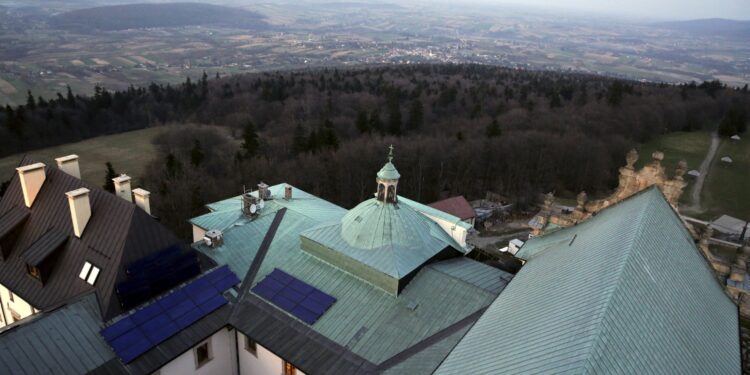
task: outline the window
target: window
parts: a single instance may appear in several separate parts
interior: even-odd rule
[[[14,293],[11,291],[9,291],[9,300],[10,302],[14,302]]]
[[[290,363],[284,360],[283,361],[282,375],[296,375],[296,368]]]
[[[196,369],[200,368],[207,363],[211,361],[212,357],[211,356],[211,350],[210,341],[207,341],[194,348],[194,353],[196,365]]]
[[[101,269],[88,262],[85,262],[81,271],[78,277],[84,280],[91,285],[94,285]]]
[[[245,339],[245,349],[253,355],[257,357],[257,343],[249,337],[244,335]]]
[[[9,307],[9,310],[11,314],[14,323],[22,319],[19,313],[16,312],[16,311]]]
[[[29,275],[38,280],[41,280],[41,273],[38,267],[30,265],[27,265],[27,270]]]

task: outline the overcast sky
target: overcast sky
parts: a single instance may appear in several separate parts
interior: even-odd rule
[[[622,0],[618,1],[604,0],[470,0],[474,2],[501,4],[510,4],[540,7],[548,9],[553,8],[561,8],[578,11],[579,10],[625,16],[631,16],[664,19],[724,18],[750,20],[750,0]]]

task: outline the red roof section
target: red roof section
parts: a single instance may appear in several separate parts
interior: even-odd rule
[[[429,204],[430,207],[437,209],[458,217],[463,220],[474,218],[476,215],[474,210],[467,200],[462,196],[456,196],[450,198]]]

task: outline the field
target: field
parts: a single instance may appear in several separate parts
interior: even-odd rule
[[[750,187],[750,141],[746,139],[739,141],[732,141],[724,139],[720,145],[715,158],[710,167],[701,196],[702,212],[683,212],[701,219],[712,220],[723,214],[743,219],[750,219],[750,201],[747,197]],[[668,174],[672,174],[676,165],[679,160],[686,160],[688,164],[688,170],[698,169],[709,148],[710,142],[710,134],[706,131],[701,132],[675,133],[665,135],[643,145],[639,148],[640,159],[637,165],[641,166],[651,160],[650,154],[656,150],[664,152],[665,156],[663,162]],[[686,188],[680,200],[682,206],[689,206],[693,187],[694,178],[686,175],[685,179],[689,184]],[[733,163],[729,164],[719,161],[723,156],[728,156],[733,159]]]
[[[722,214],[727,214],[745,220],[750,220],[750,200],[747,196],[750,192],[750,140],[745,137],[740,141],[722,140],[715,159],[712,164],[704,189],[702,197],[704,207],[708,209],[707,214],[714,218]],[[730,164],[724,163],[720,159],[728,155],[734,161]]]
[[[27,154],[36,160],[51,166],[56,166],[55,158],[66,155],[73,154],[79,155],[79,162],[83,180],[96,185],[103,185],[105,174],[105,162],[110,161],[118,173],[126,173],[133,178],[133,187],[137,187],[146,166],[151,160],[155,153],[156,149],[152,142],[153,138],[164,130],[164,128],[149,128],[125,133],[94,138],[74,143],[32,151]],[[15,173],[15,168],[24,155],[13,155],[0,159],[0,180],[4,181]]]
[[[641,167],[652,160],[651,155],[654,151],[661,151],[665,154],[662,162],[670,178],[673,174],[677,163],[681,160],[685,160],[688,165],[688,170],[698,169],[708,150],[710,143],[710,134],[707,130],[698,132],[683,132],[673,133],[660,137],[642,145],[639,149],[639,160],[636,166]],[[684,177],[688,184],[680,200],[680,204],[690,204],[690,198],[695,178],[685,175]]]

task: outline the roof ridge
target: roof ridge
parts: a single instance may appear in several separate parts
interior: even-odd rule
[[[581,369],[586,373],[590,372],[593,365],[593,357],[596,349],[600,346],[602,339],[601,331],[604,317],[611,307],[613,297],[621,287],[621,283],[617,282],[612,290],[608,292],[605,305],[595,318],[596,322],[596,338],[591,344],[587,350],[586,358],[583,361],[583,365]],[[638,214],[636,228],[627,237],[627,252],[619,264],[617,269],[614,273],[613,278],[620,279],[632,256],[638,234],[645,226],[645,220],[646,214],[653,206],[652,201],[656,198],[653,196],[648,196],[648,200],[643,206]],[[638,193],[633,195],[626,200],[635,197],[641,193],[646,191],[650,192],[654,188],[647,188]]]

